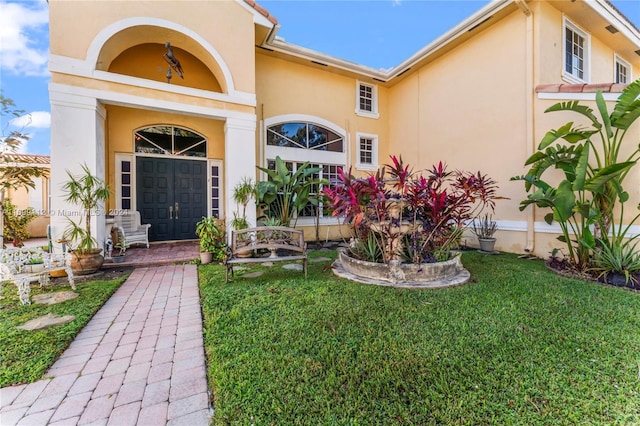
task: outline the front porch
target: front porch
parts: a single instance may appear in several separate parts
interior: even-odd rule
[[[151,243],[149,248],[143,247],[133,247],[126,249],[125,262],[117,263],[106,259],[101,269],[110,269],[122,267],[145,267],[165,265],[185,263],[191,262],[199,258],[199,242],[196,240],[188,240],[184,241],[162,242]],[[25,241],[25,246],[47,246],[47,238],[36,238]]]

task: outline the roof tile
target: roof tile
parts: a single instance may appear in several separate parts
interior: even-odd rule
[[[595,93],[598,89],[602,91],[603,92],[609,92],[611,91],[611,87],[614,83],[602,83],[598,84],[588,84],[584,86],[583,91],[583,92],[588,93]]]
[[[597,83],[595,84],[541,84],[535,87],[536,94],[541,92],[546,93],[594,93],[599,89],[601,92],[620,93],[629,85],[625,84],[603,83]]]
[[[584,84],[562,84],[559,89],[559,92],[564,93],[581,93],[586,85]]]
[[[259,5],[253,0],[244,0],[246,4],[250,6],[259,13],[267,18],[272,24],[276,25],[278,24],[278,20],[266,10],[266,9]]]
[[[536,85],[535,91],[538,92],[556,93],[559,92],[560,84],[542,84],[537,86]]]
[[[46,165],[50,165],[50,157],[45,155],[41,155],[29,154],[9,153],[11,154],[5,154],[5,158],[8,162],[19,163],[39,164]]]

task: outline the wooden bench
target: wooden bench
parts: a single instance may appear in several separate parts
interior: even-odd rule
[[[74,291],[76,288],[73,273],[71,269],[71,257],[70,253],[64,253],[58,254],[46,252],[38,248],[24,248],[16,248],[0,249],[0,284],[5,281],[11,281],[17,286],[19,298],[22,304],[30,304],[30,285],[31,281],[38,280],[42,289],[49,284],[49,275],[51,272],[62,271],[66,272],[69,284]],[[33,264],[36,261],[42,261],[42,263]]]
[[[140,212],[136,211],[128,210],[123,210],[120,214],[114,216],[114,223],[123,230],[127,247],[134,244],[144,244],[149,249],[149,243],[148,234],[151,224],[141,224]]]
[[[307,255],[303,232],[292,228],[277,226],[264,226],[232,231],[231,244],[228,250],[226,261],[226,282],[229,282],[229,272],[233,275],[233,265],[243,264],[303,260],[303,269],[306,280],[307,274]],[[266,249],[272,253],[265,257],[250,257],[255,250]]]

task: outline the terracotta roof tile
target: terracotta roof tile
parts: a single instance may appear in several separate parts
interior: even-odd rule
[[[558,84],[541,84],[536,87],[536,92],[556,93],[559,92],[560,86],[562,85]]]
[[[581,93],[586,85],[584,84],[564,84],[559,87],[559,92],[564,93]]]
[[[278,24],[278,20],[266,10],[266,9],[259,5],[253,0],[244,0],[246,4],[250,6],[259,13],[267,18],[272,24],[276,25]]]
[[[536,94],[541,92],[546,93],[595,93],[599,88],[602,92],[621,93],[627,86],[627,84],[601,83],[595,84],[542,84],[535,87]]]
[[[603,92],[609,92],[611,91],[611,87],[614,83],[601,83],[599,84],[593,84],[585,85],[583,92],[594,93],[599,89]]]
[[[48,165],[50,164],[50,157],[45,155],[23,154],[6,154],[5,157],[8,162],[37,164]]]

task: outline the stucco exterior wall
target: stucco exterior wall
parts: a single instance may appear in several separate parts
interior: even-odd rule
[[[357,133],[378,134],[379,144],[383,147],[378,156],[383,165],[388,157],[388,124],[387,89],[378,85],[378,108],[380,115],[379,119],[358,116],[355,112],[357,99],[356,101],[357,80],[327,72],[319,68],[297,64],[279,59],[259,54],[256,57],[257,70],[256,91],[258,107],[258,119],[263,120],[286,114],[302,114],[314,116],[328,121],[344,129],[347,133],[347,158],[354,167],[355,172]],[[256,143],[260,144],[260,137],[258,133]]]
[[[130,47],[113,60],[109,67],[109,72],[127,75],[162,82],[167,81],[168,63],[162,58],[167,50],[164,44],[156,43],[147,43]],[[181,78],[175,70],[171,70],[171,84],[218,92],[222,91],[220,84],[209,68],[192,54],[177,47],[172,47],[175,57],[179,59],[186,78]]]
[[[32,207],[36,209],[37,217],[30,221],[27,227],[27,231],[31,238],[42,237],[46,237],[46,228],[50,221],[48,203],[48,179],[44,177],[40,178],[33,178],[37,183],[37,189],[23,187],[16,189],[8,189],[6,196],[17,209],[25,209]],[[10,243],[6,240],[5,244]]]
[[[233,76],[236,89],[242,91],[253,92],[255,76],[253,15],[235,2],[229,1],[201,2],[203,1],[155,2],[105,0],[86,2],[74,2],[58,0],[51,0],[49,4],[50,14],[50,54],[79,59],[84,59],[93,40],[103,29],[121,20],[133,17],[151,17],[176,23],[192,30],[210,42],[226,60]],[[172,36],[163,30],[165,38]],[[73,23],[73,31],[70,27],[69,23]],[[77,36],[70,37],[71,32]],[[123,46],[122,50],[131,46]],[[55,81],[55,75],[51,78]]]
[[[521,12],[515,12],[497,23],[390,89],[389,110],[390,143],[393,153],[399,154],[417,170],[427,169],[441,161],[451,170],[458,169],[486,173],[499,183],[501,195],[512,199],[497,202],[496,214],[501,220],[524,221],[525,217],[518,209],[517,200],[521,193],[520,185],[508,180],[519,172],[526,157],[526,96],[528,88],[524,79],[526,62],[525,51],[526,34],[525,17]],[[523,251],[525,243],[520,233],[510,233],[508,239],[500,238],[499,244],[502,249]]]
[[[586,21],[578,15],[565,14],[548,2],[537,1],[532,3],[536,25],[536,33],[539,43],[540,60],[538,63],[539,83],[561,83],[565,82],[562,77],[563,55],[563,17],[565,17],[572,23],[585,32],[590,35],[590,53],[589,68],[590,72],[588,78],[588,83],[609,83],[614,81],[614,54],[618,53],[609,40],[602,40],[592,35],[589,27],[595,23]],[[632,76],[634,80],[640,77],[640,64],[636,57],[621,56],[622,59],[629,63],[633,69]],[[614,38],[609,33],[608,37]]]

